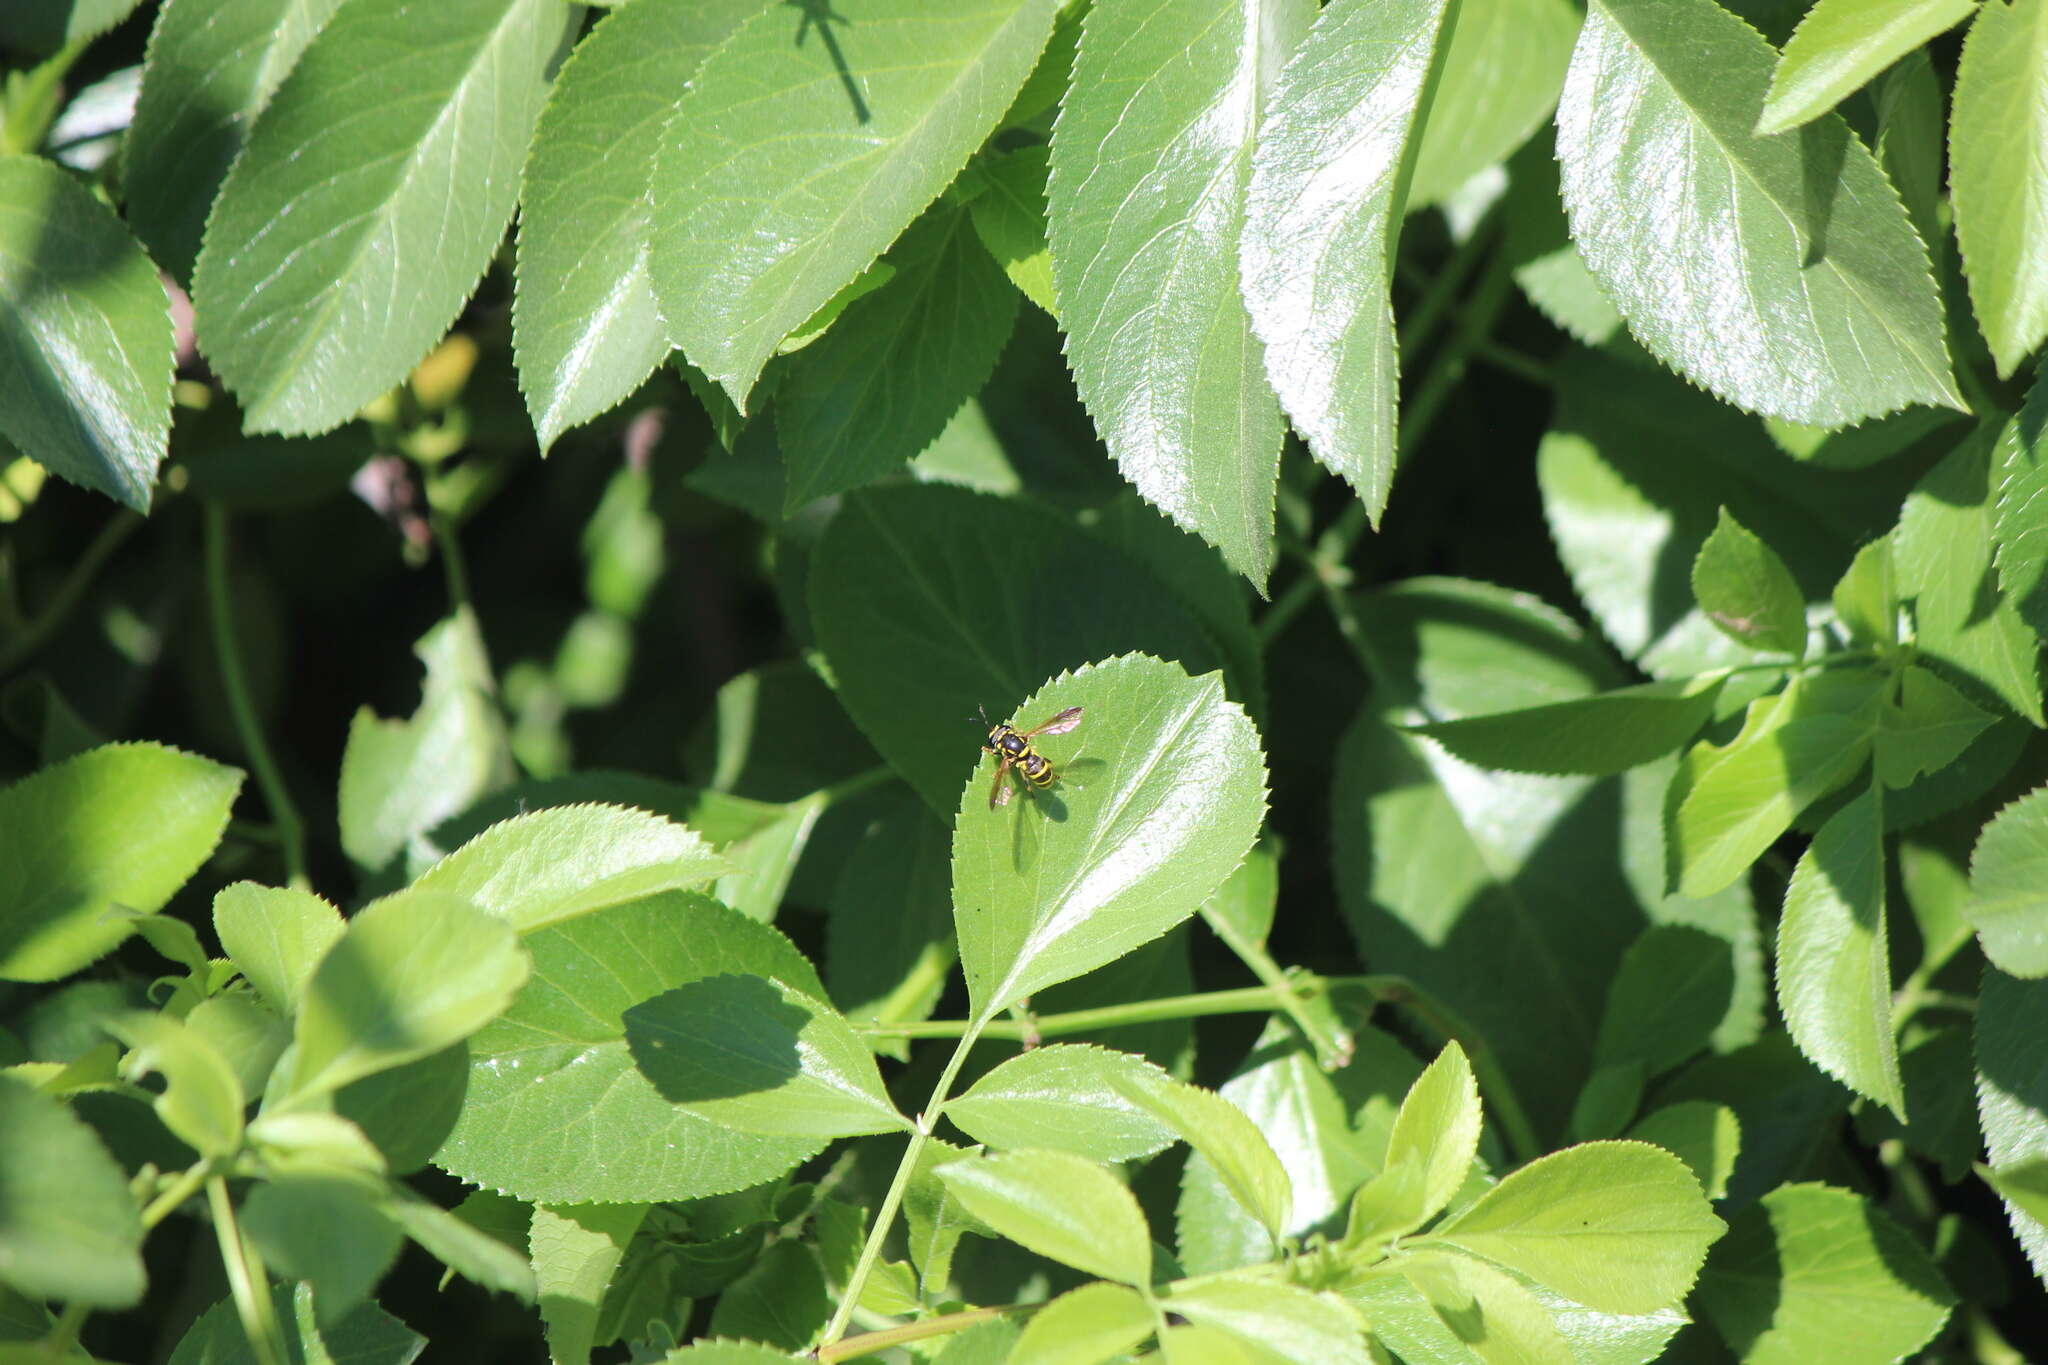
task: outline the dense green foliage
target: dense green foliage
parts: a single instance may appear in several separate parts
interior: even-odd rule
[[[617,0],[38,0],[0,8],[0,1363],[474,1360],[1249,1365],[2015,1364],[2048,1350],[2048,756],[2040,657],[2048,616],[2048,0]]]

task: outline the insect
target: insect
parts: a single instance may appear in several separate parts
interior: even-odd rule
[[[989,808],[994,809],[1006,804],[1012,788],[1005,780],[1013,766],[1024,780],[1041,789],[1051,786],[1056,776],[1053,764],[1034,750],[1030,741],[1040,735],[1059,734],[1071,731],[1080,723],[1083,707],[1075,706],[1063,710],[1032,729],[1020,731],[1005,722],[989,723],[988,740],[982,751],[998,756],[998,761],[989,796]]]

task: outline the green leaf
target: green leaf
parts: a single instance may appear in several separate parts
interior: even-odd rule
[[[789,1365],[790,1357],[785,1353],[755,1342],[715,1340],[700,1340],[671,1351],[664,1359],[666,1365]]]
[[[1464,1347],[1484,1365],[1574,1365],[1576,1357],[1543,1303],[1512,1276],[1484,1264],[1444,1254],[1398,1258],[1393,1265],[1427,1298],[1436,1315]]]
[[[957,1161],[939,1168],[939,1177],[967,1210],[1001,1235],[1036,1253],[1098,1277],[1143,1288],[1149,1286],[1152,1260],[1151,1240],[1142,1211],[1127,1189],[1099,1166],[1067,1153],[1024,1151]]]
[[[491,826],[424,872],[414,885],[465,899],[502,919],[522,935],[556,922],[668,889],[697,889],[733,867],[694,830],[648,811],[601,805],[569,805],[537,810]]]
[[[2019,415],[2002,433],[1995,460],[1996,507],[1994,529],[1998,545],[1996,560],[2000,590],[2038,638],[2048,631],[2048,376],[2035,382]]]
[[[490,1291],[510,1293],[528,1305],[536,1302],[538,1291],[535,1271],[525,1254],[465,1217],[477,1199],[504,1200],[502,1196],[477,1194],[453,1212],[429,1203],[401,1187],[393,1187],[394,1198],[385,1210],[412,1240],[454,1272]]]
[[[53,3],[0,10],[0,45],[37,53],[53,53],[63,46],[92,38],[112,28],[136,8],[140,0],[57,0]]]
[[[1736,986],[1733,959],[1725,942],[1689,925],[1667,924],[1649,926],[1625,952],[1609,986],[1594,1055],[1599,1066],[1637,1062],[1645,1079],[1661,1075],[1711,1046],[1715,1032],[1727,1014]]]
[[[961,957],[976,1018],[989,1018],[1029,994],[1093,970],[1159,936],[1192,915],[1243,859],[1256,837],[1265,809],[1265,772],[1257,732],[1241,709],[1224,697],[1220,675],[1189,678],[1177,666],[1139,655],[1128,655],[1057,677],[1021,706],[1023,721],[1068,708],[1086,708],[1079,736],[1040,742],[1054,763],[1090,759],[1085,777],[993,809],[979,773],[962,794],[954,841],[954,902]]]
[[[361,1304],[332,1326],[317,1321],[311,1284],[271,1286],[272,1316],[278,1322],[289,1360],[310,1365],[410,1365],[427,1345],[426,1340],[373,1304]],[[247,1341],[236,1304],[232,1298],[215,1303],[192,1325],[170,1357],[170,1365],[263,1365],[264,1360]]]
[[[929,1019],[949,981],[957,956],[951,929],[950,833],[914,792],[899,788],[879,800],[860,837],[842,866],[828,898],[825,976],[834,1001],[854,1022],[899,1024]],[[869,1044],[882,1051],[887,1041],[877,1035]]]
[[[1433,739],[1458,758],[1481,767],[1554,775],[1612,776],[1665,756],[1685,745],[1712,716],[1724,678],[1709,676],[1638,685],[1540,706],[1408,727],[1411,732]]]
[[[188,284],[200,248],[207,215],[252,123],[306,47],[340,5],[341,0],[173,0],[161,9],[151,36],[122,157],[126,212],[158,265]]]
[[[1030,1316],[1007,1359],[1036,1362],[1040,1365],[1100,1365],[1127,1353],[1152,1335],[1156,1320],[1149,1304],[1133,1288],[1100,1281],[1087,1284],[1049,1301]]]
[[[1702,1274],[1697,1301],[1702,1316],[1711,1323],[1746,1365],[1790,1365],[1819,1358],[1847,1365],[1874,1365],[1903,1359],[1930,1340],[1946,1318],[1953,1296],[1927,1255],[1879,1209],[1853,1193],[1814,1183],[1781,1186],[1735,1219]]]
[[[759,1133],[828,1138],[898,1131],[910,1126],[888,1099],[872,1054],[838,1012],[781,982],[759,976],[721,975],[687,983],[632,1007],[623,1016],[627,1043],[640,1070],[665,1098],[719,1125]]]
[[[1796,1044],[1815,1064],[1859,1093],[1888,1106],[1904,1121],[1904,1099],[1893,1029],[1884,883],[1886,878],[1880,792],[1873,786],[1827,819],[1800,860],[1787,887],[1778,933],[1777,978],[1779,1006]]]
[[[1980,831],[1970,862],[1970,897],[1962,906],[1963,913],[1976,929],[1987,957],[2001,970],[2014,976],[2032,978],[2048,976],[2048,787],[2042,787],[2007,805]]]
[[[0,156],[0,437],[61,477],[146,513],[157,471],[168,449],[174,339],[166,294],[149,259],[119,219],[76,178],[50,161]]]
[[[523,390],[543,452],[565,431],[618,404],[642,383],[671,349],[650,278],[651,205],[646,192],[666,120],[676,99],[709,55],[743,21],[761,12],[764,0],[643,0],[610,13],[583,39],[563,65],[536,128],[523,172],[513,339]]]
[[[785,337],[776,350],[778,355],[786,355],[806,348],[826,334],[851,304],[888,284],[898,273],[897,266],[886,256],[878,259],[842,288],[802,325]],[[773,387],[779,395],[781,382],[779,373]]]
[[[388,1162],[360,1126],[337,1114],[319,1111],[274,1109],[258,1115],[247,1127],[248,1145],[272,1172],[294,1171],[331,1175],[337,1172],[377,1176],[387,1174]]]
[[[394,1262],[402,1241],[401,1230],[382,1206],[378,1185],[358,1180],[289,1176],[257,1184],[240,1212],[243,1226],[270,1268],[283,1277],[305,1281],[314,1288],[320,1321],[334,1323],[363,1301]]]
[[[51,981],[67,976],[102,956],[129,935],[135,921],[107,913],[116,905],[141,913],[155,912],[200,868],[221,837],[243,776],[239,771],[156,744],[114,744],[94,749],[25,777],[0,793],[0,980]]]
[[[1996,717],[1982,710],[1930,670],[1916,665],[1906,668],[1899,677],[1900,692],[1895,702],[1884,707],[1874,749],[1875,768],[1885,787],[1904,788],[1925,776],[1938,774],[1954,762],[1993,724]]]
[[[1250,851],[1245,860],[1200,908],[1205,922],[1227,944],[1242,957],[1263,948],[1274,923],[1279,891],[1278,856],[1272,848],[1263,844]]]
[[[33,1297],[71,1301],[98,1307],[125,1308],[138,1302],[146,1285],[140,1253],[142,1230],[126,1176],[93,1131],[60,1102],[10,1076],[0,1075],[0,1130],[8,1135],[0,1150],[0,1282]]]
[[[1690,1168],[1710,1201],[1725,1198],[1741,1145],[1740,1119],[1729,1106],[1691,1099],[1652,1110],[1630,1127],[1624,1136],[1631,1140],[1652,1143],[1680,1157]]]
[[[1818,118],[1901,58],[1971,15],[1974,0],[1818,0],[1786,43],[1754,132],[1760,136],[1779,134]]]
[[[531,1260],[551,1359],[566,1365],[587,1365],[596,1339],[599,1310],[608,1288],[648,1211],[647,1205],[628,1203],[534,1208],[529,1235]]]
[[[806,1354],[822,1334],[833,1313],[835,1302],[818,1249],[806,1243],[786,1239],[770,1245],[758,1261],[721,1294],[710,1318],[709,1330],[714,1336],[755,1338],[795,1355]],[[787,1362],[788,1356],[777,1356],[777,1361]]]
[[[991,0],[978,8],[935,12],[917,0],[848,0],[828,12],[773,6],[744,25],[709,58],[677,103],[655,161],[653,280],[671,339],[746,412],[754,382],[779,345],[875,259],[943,189],[995,125],[1044,49],[1056,13],[1051,0]]]
[[[1688,1168],[1670,1153],[1643,1143],[1601,1142],[1578,1145],[1542,1158],[1514,1172],[1416,1245],[1451,1245],[1514,1270],[1589,1307],[1613,1313],[1645,1313],[1677,1304],[1690,1288],[1709,1245],[1724,1232]]]
[[[497,708],[488,658],[474,614],[466,605],[421,636],[414,650],[427,669],[420,707],[409,720],[382,720],[364,706],[353,717],[342,761],[338,797],[342,847],[359,867],[372,873],[389,868],[411,841],[511,779],[512,769],[503,720]]]
[[[1714,531],[1708,536],[1692,566],[1691,585],[1702,612],[1724,633],[1748,647],[1791,654],[1795,660],[1804,657],[1806,642],[1805,597],[1782,560],[1771,547],[1735,520],[1724,506]]]
[[[2048,283],[2037,266],[2048,249],[2048,191],[2037,169],[2048,156],[2048,4],[2041,0],[1990,0],[1978,6],[1957,67],[1950,133],[1951,193],[1956,233],[1976,314],[2001,378],[2008,377],[2048,334]]]
[[[1147,500],[1219,550],[1233,569],[1264,589],[1272,551],[1274,498],[1283,428],[1239,287],[1239,259],[1260,109],[1275,88],[1273,75],[1309,27],[1316,7],[1301,0],[1104,0],[1090,8],[1051,148],[1049,239],[1060,315],[1077,388],[1117,466]]]
[[[1460,1045],[1451,1041],[1411,1087],[1394,1122],[1385,1158],[1386,1168],[1411,1160],[1417,1168],[1419,1202],[1412,1228],[1446,1208],[1465,1181],[1477,1152],[1482,1123],[1480,1100],[1472,1069]]]
[[[1001,1149],[1025,1147],[1064,1151],[1098,1162],[1120,1162],[1152,1155],[1177,1140],[1175,1130],[1126,1095],[1127,1087],[1169,1083],[1170,1078],[1151,1063],[1127,1053],[1083,1045],[1049,1045],[1026,1051],[988,1071],[962,1094],[946,1102],[945,1116],[978,1142]]]
[[[1978,1164],[1976,1168],[1978,1175],[1994,1188],[2012,1207],[2038,1222],[2048,1219],[2048,1163],[2036,1160],[1996,1171]]]
[[[1999,545],[1991,464],[2001,433],[1997,424],[1983,423],[1918,483],[1907,499],[1892,539],[1899,595],[1913,604],[1918,652],[1955,670],[2039,728],[2044,722],[2039,665],[2040,641],[2023,616],[2014,594],[2000,585],[1993,561]]]
[[[1025,502],[929,486],[867,491],[849,496],[819,543],[810,573],[811,613],[842,704],[879,752],[944,819],[960,808],[962,784],[979,771],[980,707],[992,718],[1005,714],[1048,677],[1121,651],[1139,651],[1174,660],[1197,674],[1217,667],[1222,658],[1197,616],[1141,565],[1045,509]],[[1076,739],[1048,741],[1049,756],[1079,752],[1094,724],[1086,720]]]
[[[2048,1159],[2048,1069],[2042,1066],[2040,1039],[2048,1034],[2048,981],[2018,979],[1994,968],[1985,972],[1976,1021],[1976,1085],[1987,1160],[1996,1170]],[[2048,1225],[2010,1201],[2006,1210],[2014,1233],[2038,1276],[2048,1281]]]
[[[548,67],[569,30],[572,16],[552,0],[451,0],[420,13],[402,0],[369,0],[345,6],[318,32],[262,111],[220,191],[191,280],[201,349],[246,412],[249,430],[311,435],[339,425],[406,376],[446,331],[491,259],[517,201],[519,168],[546,90]]]
[[[927,1298],[941,1294],[951,1279],[953,1259],[962,1235],[970,1231],[993,1238],[993,1232],[967,1212],[936,1173],[938,1168],[966,1154],[964,1150],[935,1137],[925,1144],[904,1195],[906,1244]]]
[[[339,912],[326,901],[306,891],[261,886],[250,882],[237,882],[217,892],[213,904],[213,925],[224,950],[265,1001],[284,1016],[296,1013],[304,983],[322,956],[342,934],[345,926]]]
[[[1361,1336],[1364,1324],[1358,1314],[1333,1295],[1263,1278],[1258,1280],[1220,1277],[1184,1283],[1160,1300],[1163,1308],[1194,1323],[1215,1327],[1234,1334],[1295,1365],[1369,1365],[1371,1357]]]
[[[1275,1240],[1291,1225],[1292,1188],[1287,1171],[1255,1123],[1220,1094],[1171,1079],[1139,1074],[1110,1077],[1110,1087],[1171,1128],[1201,1154],[1222,1184],[1245,1210],[1254,1216]]]
[[[913,224],[886,257],[896,273],[888,285],[851,305],[830,332],[803,352],[777,390],[775,417],[786,469],[784,516],[823,496],[870,484],[901,470],[905,464],[938,437],[954,413],[986,383],[1014,322],[1017,295],[977,240],[965,211],[942,204]]]
[[[290,1028],[285,1018],[247,991],[228,991],[200,1000],[185,1016],[186,1027],[220,1056],[237,1080],[244,1095],[262,1094],[271,1072],[290,1040]],[[202,980],[218,975],[209,963]]]
[[[1264,352],[1266,372],[1282,407],[1317,459],[1352,484],[1376,523],[1386,504],[1395,467],[1398,363],[1388,282],[1415,157],[1416,119],[1443,61],[1446,0],[1337,0],[1321,14],[1273,89],[1259,131],[1245,207],[1241,251],[1244,301]]]
[[[308,1095],[331,1091],[360,1078],[428,1056],[465,1039],[503,1012],[527,979],[532,966],[510,926],[465,901],[439,891],[411,889],[373,903],[355,916],[309,977],[295,1022],[296,1059],[287,1093]]]
[[[1678,799],[1670,830],[1679,893],[1701,897],[1729,886],[1788,829],[1800,811],[1848,780],[1865,761],[1875,732],[1877,679],[1841,673],[1796,676],[1783,692],[1751,703],[1741,732],[1725,746],[1703,741],[1689,754],[1674,794]]]
[[[1853,643],[1865,646],[1891,646],[1898,642],[1898,602],[1891,541],[1887,536],[1861,547],[1834,588],[1831,598],[1838,620],[1845,626]]]
[[[550,925],[523,937],[535,965],[531,981],[506,1012],[471,1039],[469,1076],[463,1111],[436,1161],[459,1178],[546,1203],[648,1202],[725,1193],[775,1178],[818,1150],[816,1140],[734,1133],[669,1102],[633,1064],[621,1018],[631,1006],[686,983],[733,972],[772,978],[818,999],[824,991],[809,963],[777,932],[699,894],[671,891]]]
[[[107,1029],[130,1049],[122,1062],[122,1077],[132,1083],[152,1072],[164,1077],[165,1087],[151,1102],[167,1129],[205,1158],[224,1161],[241,1148],[246,1097],[243,1085],[227,1061],[202,1035],[171,1016],[136,1010],[106,1023]]]
[[[1582,18],[1566,0],[1461,0],[1421,134],[1407,204],[1408,211],[1444,201],[1473,176],[1509,156],[1529,139],[1555,107]]]
[[[1762,37],[1712,0],[1594,0],[1578,42],[1556,122],[1564,195],[1576,244],[1639,340],[1676,371],[1737,406],[1808,425],[1839,427],[1916,403],[1967,408],[1953,386],[1939,301],[1922,246],[1878,165],[1838,116],[1824,116],[1795,137],[1760,138],[1751,133],[1763,106],[1774,54]]]
[[[1050,153],[1047,145],[1035,144],[993,156],[980,167],[981,192],[968,203],[972,223],[984,246],[1018,290],[1047,314],[1057,318],[1051,257],[1047,241],[1047,185]]]

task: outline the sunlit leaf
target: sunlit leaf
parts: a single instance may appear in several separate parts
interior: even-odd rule
[[[2038,265],[2048,251],[2048,184],[2038,169],[2048,157],[2048,4],[2041,0],[1989,0],[1977,7],[1956,71],[1950,141],[1951,193],[1956,233],[1975,311],[2002,378],[2010,375],[2048,334],[2048,283]]]
[[[1800,22],[1777,65],[1756,130],[1760,136],[1782,133],[1821,116],[1900,58],[1971,15],[1976,7],[1972,0],[1819,0]]]

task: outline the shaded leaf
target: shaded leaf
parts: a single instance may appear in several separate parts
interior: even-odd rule
[[[2018,979],[1994,968],[1985,972],[1976,1021],[1976,1087],[1987,1160],[1995,1170],[2048,1159],[2048,1064],[2039,1041],[2048,1034],[2048,980]],[[2009,1200],[2006,1208],[2013,1232],[2038,1277],[2048,1282],[2048,1225]]]
[[[121,1066],[123,1078],[135,1083],[150,1072],[162,1076],[165,1088],[151,1102],[164,1126],[203,1157],[223,1161],[237,1154],[242,1142],[246,1093],[234,1069],[204,1035],[170,1015],[136,1011],[107,1022],[106,1028],[129,1048]]]
[[[1624,1135],[1629,1139],[1652,1143],[1680,1157],[1688,1165],[1710,1200],[1719,1200],[1727,1196],[1728,1182],[1740,1153],[1741,1123],[1731,1107],[1693,1099],[1665,1106],[1643,1116]]]
[[[1779,134],[1821,116],[1905,55],[1970,16],[1975,7],[1971,0],[1819,0],[1800,22],[1776,67],[1756,130],[1758,135]]]
[[[1015,149],[990,159],[981,168],[982,191],[968,204],[973,225],[985,247],[1017,289],[1046,313],[1057,318],[1050,250],[1047,244],[1047,187],[1050,147],[1040,144]],[[1079,10],[1066,10],[1061,17],[1076,14]]]
[[[1545,120],[1556,104],[1581,18],[1566,0],[1460,0],[1435,92],[1421,131],[1407,203],[1409,211],[1443,201],[1474,175],[1515,152]]]
[[[305,1281],[313,1287],[322,1323],[335,1323],[364,1300],[393,1263],[403,1240],[399,1227],[380,1204],[376,1185],[359,1180],[289,1176],[260,1183],[250,1193],[241,1212],[243,1226],[269,1266],[283,1277]]]
[[[1702,611],[1719,629],[1746,646],[1803,657],[1806,643],[1805,598],[1787,567],[1770,546],[1735,520],[1723,507],[1715,530],[1708,536],[1692,566],[1692,589]]]
[[[1987,957],[2001,970],[2013,976],[2032,978],[2048,976],[2048,788],[2039,788],[2003,808],[1979,833],[1970,862],[1970,897],[1961,905],[1962,913],[1976,929]]]
[[[0,1150],[0,1282],[27,1295],[113,1308],[129,1307],[141,1298],[146,1282],[140,1251],[142,1229],[126,1176],[91,1129],[59,1101],[10,1076],[0,1075],[0,1130],[8,1135]]]
[[[1456,757],[1482,767],[1554,775],[1611,776],[1668,755],[1690,740],[1712,715],[1723,679],[1713,676],[1638,685],[1545,705],[1407,727],[1437,742]]]
[[[2048,284],[2038,266],[2048,248],[2048,189],[2038,171],[2048,153],[2048,4],[2040,0],[1993,0],[1978,6],[1957,67],[1950,132],[1951,204],[1971,300],[2001,377],[2008,377],[2048,334]]]

